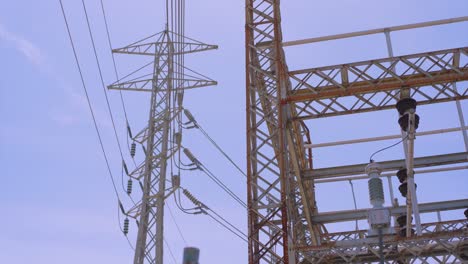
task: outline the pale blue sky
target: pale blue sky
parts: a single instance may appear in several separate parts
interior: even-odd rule
[[[130,263],[133,255],[118,227],[116,202],[86,103],[61,14],[58,1],[2,1],[0,11],[0,94],[0,162],[2,185],[0,196],[0,227],[0,263],[48,263]],[[244,1],[187,0],[187,35],[205,42],[220,45],[219,50],[190,56],[186,61],[188,66],[218,81],[220,85],[186,92],[186,105],[210,134],[241,166],[245,167]],[[289,40],[468,15],[468,2],[464,0],[441,1],[429,0],[400,1],[344,0],[315,1],[305,0],[283,1],[283,24],[284,40]],[[92,101],[114,173],[120,181],[120,161],[95,63],[80,0],[63,0]],[[238,264],[247,262],[247,248],[245,243],[223,229],[206,216],[189,216],[179,213],[171,200],[170,205],[189,244],[201,248],[201,264],[215,263]],[[386,57],[384,35],[366,37],[288,48],[286,52],[290,70],[294,69]],[[134,1],[104,0],[114,47],[126,45],[163,29],[163,1],[145,0]],[[398,133],[395,110],[384,112],[309,121],[314,143]],[[468,45],[468,24],[462,23],[391,34],[396,55],[464,46]],[[182,184],[209,206],[246,231],[247,218],[244,211],[209,181],[201,172],[196,171],[182,176]],[[196,130],[185,132],[184,143],[219,177],[241,197],[245,198],[245,181]],[[417,182],[421,202],[434,201],[443,198],[456,199],[467,198],[466,170],[443,174],[447,180],[441,181],[440,174],[425,175]],[[316,150],[314,164],[319,167],[366,162],[371,152],[394,141]],[[87,0],[87,4],[106,84],[114,82],[111,60],[98,1]],[[320,184],[317,188],[320,212],[353,208],[348,183]],[[454,102],[418,108],[422,118],[420,131],[458,126]],[[460,133],[418,138],[416,149],[417,156],[463,151]],[[126,93],[125,97],[133,130],[138,130],[146,123],[148,94]],[[167,217],[166,239],[179,263],[184,245],[171,220]],[[124,120],[117,91],[109,92],[121,139],[125,136]],[[135,68],[141,61],[117,55],[119,73],[124,74]],[[369,206],[365,180],[356,184],[359,208]],[[402,149],[397,147],[377,157],[381,160],[402,158]],[[444,218],[461,218],[460,212],[443,213]],[[133,224],[130,228],[130,238],[134,243],[136,228]],[[174,263],[167,250],[165,263]],[[468,104],[463,101],[463,107],[468,117]],[[352,226],[336,225],[337,230]],[[362,130],[355,126],[355,122],[362,123]]]

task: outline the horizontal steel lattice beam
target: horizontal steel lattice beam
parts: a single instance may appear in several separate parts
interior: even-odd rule
[[[325,168],[307,170],[303,172],[304,180],[321,179],[355,175],[363,174],[368,163],[364,163],[366,164],[361,164],[344,166]],[[414,168],[419,168],[452,164],[468,162],[468,152],[463,152],[459,153],[455,153],[431,156],[419,157],[414,159]],[[405,159],[395,160],[390,161],[378,162],[381,166],[383,171],[395,171],[405,167]]]
[[[360,62],[294,71],[289,72],[290,79],[292,84],[292,90],[285,101],[296,105],[297,113],[296,119],[305,119],[372,111],[393,108],[399,98],[397,90],[409,88],[411,96],[421,104],[427,104],[468,98],[468,86],[462,83],[457,91],[451,84],[468,80],[468,47],[461,48],[444,50]]]
[[[361,31],[346,33],[317,37],[290,41],[286,41],[282,43],[282,47],[287,47],[326,41],[363,36],[388,32],[392,32],[419,28],[435,26],[468,21],[468,15],[463,17],[459,17],[425,22],[394,26],[387,27]]]
[[[400,238],[393,236],[384,238],[385,241],[383,251],[385,263],[399,264],[406,263],[466,263],[467,257],[468,242],[466,239],[468,232],[464,226],[466,226],[466,220],[462,221],[458,221],[458,224],[451,224],[451,228],[441,231],[437,231],[418,237],[413,237],[408,239]],[[380,258],[377,242],[364,242],[353,245],[340,245],[332,243],[328,245],[319,247],[300,247],[297,249],[310,256],[310,261],[301,262],[302,264],[355,263],[378,263]]]
[[[367,213],[369,209],[360,209],[358,210],[352,210],[340,211],[321,213],[312,217],[312,221],[315,223],[326,223],[341,222],[358,220],[367,218]],[[445,211],[452,210],[463,209],[468,207],[468,199],[462,199],[460,200],[445,201],[441,202],[425,203],[419,204],[420,213],[424,213],[440,211]],[[392,215],[398,215],[406,213],[406,206],[401,206],[394,208],[388,207]]]

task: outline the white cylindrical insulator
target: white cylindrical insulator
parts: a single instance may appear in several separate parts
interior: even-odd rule
[[[383,186],[382,181],[380,178],[372,178],[368,180],[369,195],[371,204],[375,207],[382,207],[385,201],[384,198]]]
[[[381,166],[378,163],[372,162],[366,167],[365,171],[368,174],[370,178],[368,182],[369,194],[369,196],[371,203],[374,207],[375,208],[382,207],[385,201],[384,200],[384,196],[382,180],[379,177],[382,170]]]

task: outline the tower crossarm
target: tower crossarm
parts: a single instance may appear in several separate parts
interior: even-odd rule
[[[386,109],[393,107],[398,99],[394,91],[404,88],[410,89],[411,96],[417,100],[419,104],[427,104],[468,98],[468,86],[462,84],[458,91],[451,86],[452,82],[463,82],[468,80],[468,47],[442,50],[360,62],[300,70],[290,71],[289,76],[292,83],[292,89],[287,98],[287,102],[295,103],[298,114],[297,119],[306,119]]]
[[[145,79],[143,80],[131,81],[112,84],[112,85],[108,86],[108,89],[117,90],[137,91],[150,92],[152,91],[153,79]],[[189,78],[173,78],[174,81],[178,81],[183,84],[176,89],[190,89],[203,87],[217,85],[217,81],[207,79]],[[158,85],[163,86],[165,81],[166,80],[158,80]]]
[[[164,49],[168,43],[161,37],[165,34],[162,32],[121,48],[113,49],[112,52],[116,53],[138,55],[155,56],[155,50],[163,50],[165,52],[158,54],[165,56],[169,54],[169,51]],[[173,55],[178,55],[187,54],[205,51],[210,50],[218,49],[217,45],[206,44],[201,42],[194,39],[179,35],[174,32],[169,31],[169,35],[174,36],[174,40],[171,42],[175,45],[181,45],[181,48],[170,53]]]

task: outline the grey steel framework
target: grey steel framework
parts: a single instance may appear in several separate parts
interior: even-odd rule
[[[180,175],[169,175],[168,161],[181,151],[181,131],[180,127],[183,109],[183,100],[184,90],[217,84],[216,82],[183,66],[181,57],[185,54],[209,50],[218,48],[214,45],[208,45],[185,37],[177,33],[167,30],[124,47],[112,51],[116,53],[151,56],[154,61],[139,69],[150,68],[150,73],[134,78],[136,72],[116,82],[108,87],[109,89],[150,92],[151,96],[148,126],[132,137],[133,141],[142,145],[145,153],[145,160],[127,175],[141,183],[142,189],[142,199],[127,211],[126,215],[136,219],[138,224],[138,231],[134,259],[135,264],[163,264],[164,214],[165,201],[179,186],[180,180],[172,181],[173,177],[179,177]],[[172,186],[166,187],[167,182]]]
[[[408,25],[283,43],[281,25],[280,0],[246,0],[246,98],[247,140],[248,250],[249,264],[272,263],[296,264],[319,263],[374,263],[380,260],[379,246],[376,237],[367,237],[367,230],[362,230],[328,234],[325,226],[329,223],[367,218],[367,210],[356,210],[326,213],[319,213],[314,186],[320,182],[345,180],[362,178],[366,164],[361,164],[315,170],[312,163],[312,150],[316,145],[312,144],[305,120],[394,108],[397,101],[405,97],[413,97],[419,105],[456,101],[460,117],[460,127],[447,130],[417,132],[426,135],[455,131],[462,131],[468,152],[466,129],[459,100],[468,98],[468,47],[428,52],[394,57],[389,33],[393,31],[465,21],[468,17]],[[468,260],[468,221],[460,214],[460,220],[431,223],[420,223],[419,213],[468,208],[468,200],[444,201],[427,204],[418,204],[415,189],[409,184],[407,205],[398,207],[394,204],[390,209],[392,215],[409,212],[407,219],[416,218],[416,235],[411,235],[409,227],[404,238],[391,233],[384,236],[385,245],[382,252],[386,263],[460,263]],[[293,71],[288,70],[283,47],[308,43],[378,33],[385,33],[390,57],[375,60]],[[383,170],[394,176],[399,167],[424,168],[450,164],[468,163],[467,152],[426,157],[414,158],[413,145],[415,130],[403,138],[405,149],[405,160],[382,162]],[[348,144],[386,139],[386,137],[342,142],[332,142],[327,145]],[[466,170],[467,165],[448,168],[427,168],[426,172],[454,170]],[[409,175],[408,181],[414,177]]]

